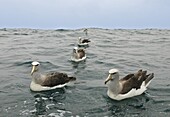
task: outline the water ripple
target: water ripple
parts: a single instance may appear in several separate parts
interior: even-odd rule
[[[80,63],[74,63],[69,61],[71,56],[73,47],[77,45],[78,37],[86,37],[83,31],[85,29],[69,30],[63,29],[51,30],[29,29],[0,29],[1,46],[0,51],[1,56],[0,65],[1,80],[0,85],[0,104],[4,106],[0,106],[0,112],[2,117],[11,116],[30,116],[34,117],[39,116],[45,117],[74,116],[100,117],[121,116],[127,116],[131,117],[142,116],[142,117],[149,116],[155,117],[160,116],[165,117],[169,117],[170,113],[170,94],[169,86],[170,82],[169,80],[170,72],[169,73],[170,65],[170,56],[169,52],[170,48],[170,30],[152,29],[144,29],[138,30],[134,29],[130,30],[126,29],[111,29],[89,28],[87,37],[90,38],[91,42],[89,46],[85,48],[87,56],[87,60]],[[110,99],[106,93],[108,88],[104,85],[104,81],[108,74],[108,70],[112,68],[116,68],[120,70],[121,77],[129,73],[134,72],[140,69],[145,69],[149,72],[155,72],[155,77],[153,81],[146,92],[142,95],[121,101],[115,101]],[[64,88],[50,91],[38,92],[34,92],[30,91],[29,86],[31,81],[30,76],[31,65],[32,61],[40,61],[42,72],[57,71],[61,71],[75,75],[77,79],[76,83],[71,84]]]

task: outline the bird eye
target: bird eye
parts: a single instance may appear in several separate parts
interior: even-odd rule
[[[114,73],[111,74],[113,75],[117,73],[118,72],[114,72]]]

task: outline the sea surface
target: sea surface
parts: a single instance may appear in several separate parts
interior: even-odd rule
[[[84,29],[67,30],[63,29],[52,30],[30,29],[4,29],[0,29],[0,117],[170,117],[170,30],[160,29],[111,29],[89,28],[87,36],[83,31]],[[140,69],[147,70],[149,74],[152,72],[156,75],[149,86],[147,91],[142,95],[120,101],[115,101],[109,98],[106,93],[108,88],[103,84],[108,75],[108,71],[113,68],[117,68],[120,72],[120,78],[130,73],[133,73]],[[41,66],[41,71],[44,73],[52,71],[57,71],[64,72],[77,78],[77,81],[63,88],[42,92],[34,92],[30,90],[31,74],[30,76],[31,68],[31,61],[39,61]],[[88,47],[84,47],[87,55],[87,60],[83,62],[77,63],[71,62],[70,59],[73,49],[73,47],[77,46],[78,37],[89,38],[91,42]]]

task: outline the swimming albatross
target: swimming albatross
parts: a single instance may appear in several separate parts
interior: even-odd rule
[[[120,100],[128,98],[135,96],[140,95],[145,91],[152,80],[154,76],[154,73],[147,74],[147,71],[145,71],[139,70],[137,73],[131,74],[126,75],[124,78],[120,79],[119,78],[119,71],[116,69],[112,69],[109,71],[109,75],[108,77],[105,81],[105,83],[108,87],[107,95],[112,99],[116,100]]]
[[[78,44],[80,46],[86,46],[90,43],[88,42],[92,42],[87,38],[84,38],[84,39],[81,37],[79,37]]]
[[[88,29],[84,29],[83,32],[84,30],[86,37],[88,34]]]
[[[68,77],[68,75],[66,73],[54,72],[49,73],[45,74],[41,74],[39,71],[39,67],[40,63],[36,61],[35,61],[33,62],[32,63],[32,69],[31,71],[32,81],[30,85],[31,90],[34,91],[41,91],[50,90],[52,89],[64,87],[68,82],[76,80],[76,78],[74,77]]]
[[[73,53],[71,59],[72,61],[77,62],[78,62],[82,61],[86,59],[86,55],[85,50],[77,47],[74,47],[73,49]]]

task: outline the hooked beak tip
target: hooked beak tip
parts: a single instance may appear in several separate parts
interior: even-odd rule
[[[108,81],[105,81],[104,84],[106,85]]]

